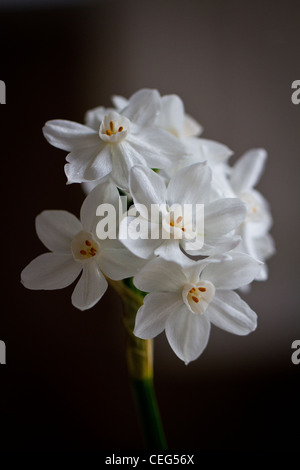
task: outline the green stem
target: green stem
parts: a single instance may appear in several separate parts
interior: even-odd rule
[[[133,332],[136,314],[138,310],[143,303],[143,296],[139,291],[135,291],[120,281],[112,281],[108,279],[111,286],[118,292],[122,299],[123,303],[123,322],[127,333],[126,350],[126,355],[129,375],[131,382],[134,400],[141,423],[142,428],[147,449],[166,450],[167,446],[154,389],[153,380],[153,340],[144,340],[136,337]]]

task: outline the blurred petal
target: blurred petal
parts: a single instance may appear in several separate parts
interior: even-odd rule
[[[72,295],[72,304],[77,308],[81,310],[85,310],[90,308],[94,306],[100,299],[104,294],[107,289],[108,284],[106,280],[103,275],[94,261],[84,264],[82,275],[75,288]]]
[[[68,151],[75,149],[82,149],[96,145],[99,140],[99,136],[96,131],[84,125],[74,122],[66,120],[52,120],[47,122],[43,128],[43,133],[48,142],[55,147]]]
[[[43,289],[44,290],[52,290],[64,288],[72,283],[78,276],[82,268],[81,264],[75,262],[72,255],[50,253],[46,253],[39,256],[32,261],[21,273],[21,278],[23,285],[27,288],[35,290]]]
[[[241,299],[238,294],[232,291],[222,291],[218,290],[213,300],[209,306],[207,312],[209,319],[213,324],[222,329],[231,333],[239,335],[246,335],[255,329],[257,324],[257,315],[248,305],[248,304]]]
[[[256,185],[260,178],[262,174],[266,160],[267,156],[267,152],[263,149],[252,149],[245,153],[237,162],[234,166],[231,177],[231,184],[233,188],[237,194],[248,191]]]
[[[82,230],[82,226],[79,220],[72,214],[66,211],[58,211],[53,210],[49,211],[44,211],[36,217],[36,231],[39,238],[42,242],[50,251],[66,253],[70,255],[71,253],[71,243],[76,234]]]
[[[205,205],[204,211],[205,211],[204,227],[206,235],[212,235],[215,237],[218,235],[225,234],[237,228],[243,221],[247,213],[247,207],[239,198],[224,198]]]
[[[185,114],[184,121],[184,130],[183,132],[184,136],[189,137],[194,137],[199,136],[203,131],[203,127],[193,118],[187,114]]]
[[[185,167],[178,171],[176,175],[171,179],[167,189],[167,199],[170,206],[176,203],[180,203],[180,205],[189,204],[204,203],[208,200],[211,186],[211,172],[210,168],[206,166],[206,163],[197,163],[192,165]]]
[[[101,255],[99,259],[99,265],[103,273],[108,277],[113,280],[119,280],[133,276],[144,266],[146,261],[134,255],[120,244],[120,248],[107,248],[102,250]]]
[[[131,96],[125,109],[123,109],[122,114],[129,118],[132,121],[140,126],[148,126],[154,123],[157,114],[160,108],[160,96],[157,90],[143,89],[138,91]]]
[[[186,282],[186,278],[182,269],[178,264],[166,261],[158,257],[151,260],[141,269],[134,279],[134,283],[137,288],[145,292],[175,292],[182,289],[183,286]]]
[[[191,361],[198,358],[206,347],[209,338],[210,330],[210,323],[206,315],[195,314],[189,311],[185,305],[181,305],[183,306],[167,318],[165,329],[167,338],[176,355],[187,364]]]
[[[231,252],[227,257],[223,259],[222,255],[219,255],[220,263],[212,263],[207,265],[204,269],[201,276],[202,280],[209,280],[214,284],[216,288],[229,290],[236,289],[252,282],[259,272],[263,263],[243,253]]]
[[[175,95],[166,95],[161,98],[161,111],[156,120],[156,125],[170,132],[178,137],[184,134],[184,121],[185,117],[184,110],[184,105],[182,101],[179,96]]]
[[[182,303],[182,297],[177,293],[150,293],[145,297],[143,306],[138,311],[135,324],[134,333],[137,337],[144,339],[150,339],[155,337],[164,330],[166,321],[169,315],[173,313]]]

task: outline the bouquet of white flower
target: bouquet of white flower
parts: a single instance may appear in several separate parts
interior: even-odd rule
[[[36,230],[39,238],[50,251],[34,259],[22,272],[22,283],[29,289],[59,289],[70,285],[82,273],[72,295],[72,304],[83,311],[92,307],[102,298],[109,283],[122,298],[124,305],[124,324],[128,333],[127,360],[149,447],[166,447],[152,385],[152,339],[165,330],[168,341],[176,355],[186,363],[197,359],[207,345],[211,324],[235,334],[244,335],[256,329],[256,315],[234,290],[246,290],[254,280],[267,280],[266,259],[274,253],[274,244],[269,232],[272,220],[267,202],[254,187],[260,178],[267,156],[264,149],[250,150],[241,157],[233,167],[227,163],[232,151],[223,144],[199,137],[203,128],[185,112],[183,103],[177,95],[160,96],[157,90],[141,89],[128,100],[119,96],[113,96],[113,108],[98,107],[86,113],[84,125],[64,120],[48,121],[43,130],[49,143],[68,152],[65,172],[69,183],[81,183],[87,195],[81,207],[80,220],[66,211],[44,211],[36,218]]]

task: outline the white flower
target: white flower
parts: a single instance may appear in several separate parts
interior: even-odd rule
[[[154,338],[164,330],[170,345],[178,357],[187,363],[198,358],[205,348],[209,338],[211,323],[224,330],[239,335],[245,335],[252,331],[256,328],[256,315],[244,301],[233,290],[252,282],[263,264],[243,253],[233,253],[226,256],[220,255],[214,259],[190,263],[190,265],[183,268],[176,263],[166,261],[161,258],[154,258],[140,271],[133,280],[137,288],[150,293],[144,298],[144,304],[139,310],[137,314],[134,333],[137,337],[144,339]]]
[[[167,168],[184,155],[184,148],[176,138],[169,133],[154,126],[155,119],[160,110],[161,100],[159,93],[155,90],[143,89],[136,93],[129,99],[128,106],[120,112],[98,108],[86,115],[87,125],[79,124],[71,121],[59,120],[48,121],[43,129],[46,139],[54,146],[70,152],[67,156],[68,163],[64,166],[69,183],[99,180],[109,174],[118,187],[128,191],[128,178],[130,168],[135,164],[140,164],[154,168]],[[101,118],[101,124],[97,130],[97,125]]]
[[[238,244],[239,238],[232,233],[242,222],[246,214],[246,205],[238,198],[228,198],[210,202],[211,178],[211,169],[204,163],[198,163],[182,169],[171,179],[167,188],[162,177],[151,170],[141,166],[133,166],[130,175],[130,189],[136,209],[141,212],[138,217],[128,217],[123,219],[120,225],[120,238],[123,244],[136,255],[146,259],[155,254],[169,260],[176,260],[181,263],[189,259],[180,252],[179,245],[190,255],[210,255],[230,250]],[[172,209],[184,206],[186,204],[204,204],[204,234],[195,232],[194,222],[186,219],[181,216],[173,218]],[[151,219],[151,204],[159,205],[160,219],[156,222]],[[132,238],[130,231],[138,222],[140,226],[140,238],[137,240]],[[195,238],[193,250],[188,248],[189,242]],[[147,236],[149,232],[158,234],[156,238]],[[148,209],[145,213],[140,205]]]
[[[264,261],[274,254],[275,250],[273,238],[268,232],[272,225],[272,218],[268,203],[262,195],[258,191],[254,189],[260,178],[264,168],[267,157],[267,152],[263,149],[252,149],[245,153],[232,168],[229,180],[232,188],[232,194],[240,198],[247,205],[247,214],[245,219],[239,228],[239,232],[241,236],[241,241],[236,250],[245,252],[254,257]],[[265,264],[255,280],[264,280],[268,278],[267,267]]]
[[[105,180],[102,184],[95,188],[87,197],[81,206],[80,221],[73,215],[65,211],[44,211],[36,219],[36,229],[38,236],[43,243],[52,252],[40,255],[35,259],[22,271],[21,280],[25,287],[36,290],[41,289],[50,290],[63,288],[73,283],[80,273],[82,273],[72,296],[72,304],[81,310],[88,309],[95,305],[105,292],[108,284],[105,276],[115,280],[119,280],[134,275],[142,265],[141,260],[135,257],[122,246],[118,240],[99,240],[96,234],[96,226],[97,222],[96,209],[101,203],[111,203],[118,211],[119,207],[119,194],[117,188],[110,182]]]

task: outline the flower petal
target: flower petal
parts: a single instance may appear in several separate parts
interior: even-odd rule
[[[182,269],[178,264],[166,261],[163,259],[158,257],[151,260],[141,269],[134,279],[134,283],[137,288],[145,292],[175,292],[181,290],[183,286],[186,282],[186,278]]]
[[[153,255],[154,251],[161,243],[161,239],[153,239],[148,237],[148,230],[149,225],[147,221],[141,217],[125,217],[120,221],[119,234],[119,238],[122,244],[129,250],[134,254],[144,259],[147,259]],[[132,226],[137,227],[135,226],[140,223],[141,229],[139,233],[140,235],[144,233],[147,234],[147,239],[139,238],[135,239],[131,234],[134,233]]]
[[[149,294],[145,297],[143,306],[138,310],[135,323],[134,334],[138,337],[144,339],[150,339],[155,337],[164,330],[166,321],[169,315],[173,313],[182,303],[182,299],[180,295],[173,293],[153,293]]]
[[[187,114],[185,114],[184,121],[184,136],[189,137],[194,137],[198,136],[203,132],[203,128],[194,118]]]
[[[231,184],[233,188],[237,194],[248,191],[256,185],[260,178],[263,171],[267,156],[267,152],[263,149],[252,149],[245,153],[237,162],[234,166],[231,177]]]
[[[110,173],[112,169],[112,166],[110,150],[110,145],[99,142],[98,143],[97,147],[90,148],[82,150],[73,150],[67,157],[68,164],[65,165],[65,172],[69,183],[73,183],[87,181],[92,181],[101,179]]]
[[[225,234],[237,228],[243,221],[247,213],[247,207],[239,198],[224,198],[205,205],[204,209],[205,213],[204,224],[205,234],[216,237],[219,235]]]
[[[214,284],[216,288],[230,290],[239,288],[252,282],[259,272],[263,263],[243,253],[236,252],[232,252],[225,257],[221,255],[217,256],[221,263],[212,263],[207,265],[204,269],[201,275],[201,279],[210,281]]]
[[[82,149],[97,145],[97,141],[99,141],[99,136],[97,132],[89,127],[78,123],[66,120],[52,120],[47,122],[43,128],[43,133],[48,142],[55,147],[68,151],[75,149]]]
[[[184,134],[184,122],[185,116],[184,109],[184,105],[182,101],[179,96],[175,95],[166,95],[161,98],[161,111],[156,120],[156,125],[174,134],[178,137]]]
[[[98,262],[102,272],[108,277],[113,280],[119,280],[130,277],[136,275],[139,270],[145,265],[145,260],[133,255],[133,253],[129,251],[120,244],[120,248],[105,248],[105,244],[103,244],[103,248],[100,254],[99,260]]]
[[[126,191],[129,191],[129,175],[131,168],[135,165],[142,165],[147,166],[143,156],[139,153],[135,151],[127,140],[123,141],[117,145],[114,146],[112,150],[112,157],[113,167],[111,175],[112,179],[118,187]]]
[[[210,330],[210,323],[206,315],[195,314],[189,311],[184,304],[180,309],[176,310],[172,315],[167,318],[165,329],[167,338],[173,350],[177,356],[187,364],[191,361],[197,359],[206,347],[209,338]]]
[[[84,264],[82,275],[75,288],[72,295],[72,304],[77,308],[81,310],[85,310],[90,308],[94,306],[106,292],[108,284],[105,278],[98,267],[94,261]]]
[[[82,226],[79,220],[72,214],[66,211],[61,211],[51,210],[49,211],[44,211],[36,217],[36,231],[39,238],[46,247],[51,251],[65,253],[71,255],[71,244],[72,240],[78,232],[82,230]]]
[[[123,114],[136,124],[141,126],[145,126],[152,125],[160,108],[160,96],[157,90],[145,89],[141,89],[135,93],[131,96],[126,107],[122,112],[122,116]]]
[[[88,195],[85,199],[82,205],[80,213],[80,217],[82,224],[84,230],[89,232],[96,233],[96,226],[98,222],[96,215],[96,212],[99,205],[104,204],[111,204],[115,209],[118,221],[119,203],[120,199],[118,190],[111,180],[105,177]]]
[[[175,176],[171,179],[167,189],[167,199],[170,206],[173,204],[178,203],[181,205],[188,204],[206,203],[209,197],[211,182],[211,169],[206,165],[206,161],[201,163],[197,163],[180,169]]]
[[[130,170],[129,186],[133,199],[135,205],[144,205],[147,209],[149,218],[150,216],[151,204],[165,204],[166,200],[166,186],[163,178],[149,168],[140,165],[136,165]]]
[[[179,163],[179,160],[186,156],[186,149],[180,140],[165,130],[155,127],[149,127],[145,128],[139,128],[137,132],[130,135],[127,140],[135,150],[136,152],[141,154],[146,159],[148,167],[161,169],[166,168],[172,168]]]
[[[257,325],[257,315],[248,305],[248,304],[241,299],[238,294],[232,291],[224,291],[218,290],[213,300],[208,307],[207,312],[210,321],[216,326],[231,333],[239,335],[246,335],[252,331],[254,331]]]
[[[71,254],[66,254],[46,253],[39,256],[29,263],[25,269],[21,272],[21,280],[24,286],[29,289],[37,290],[41,289],[46,290],[52,290],[64,288],[72,283],[77,277],[82,269],[82,265],[74,260]]]

